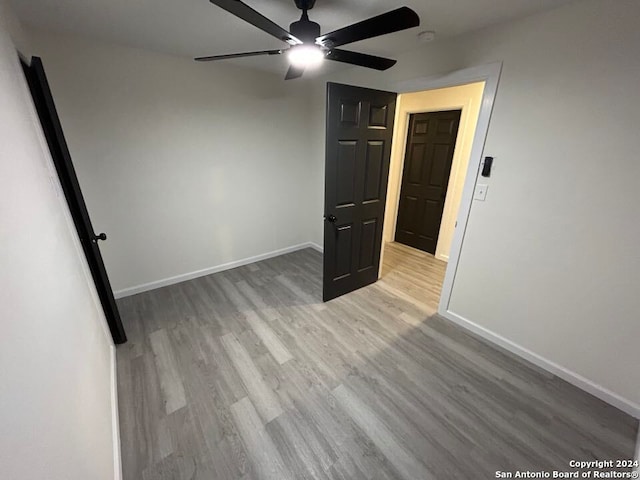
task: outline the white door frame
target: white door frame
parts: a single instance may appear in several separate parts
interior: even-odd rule
[[[456,227],[453,238],[438,310],[439,314],[446,316],[448,310],[471,207],[476,183],[483,155],[484,147],[499,81],[502,68],[502,62],[495,63],[468,68],[456,71],[443,75],[424,77],[398,83],[393,86],[393,92],[406,93],[458,86],[471,83],[485,82],[482,100],[470,156],[460,205],[457,217]]]

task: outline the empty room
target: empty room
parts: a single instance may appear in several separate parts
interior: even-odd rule
[[[640,122],[640,2],[633,0],[409,0],[403,2],[319,0],[61,0],[0,0],[0,315],[3,330],[0,354],[0,478],[10,480],[228,480],[333,479],[388,480],[526,478],[640,478],[640,243],[638,129]]]

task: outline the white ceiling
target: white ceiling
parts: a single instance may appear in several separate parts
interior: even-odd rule
[[[12,0],[14,9],[24,23],[48,30],[67,32],[154,51],[189,57],[278,48],[287,45],[240,20],[206,0]],[[317,0],[315,8],[309,12],[310,18],[320,24],[324,33],[393,9],[405,5],[414,9],[421,17],[421,25],[415,28],[343,47],[367,53],[392,57],[396,54],[417,47],[417,33],[424,30],[436,30],[438,39],[446,38],[564,4],[572,0]],[[293,0],[244,0],[250,6],[287,29],[289,24],[299,18],[300,12],[296,8]],[[271,56],[232,60],[236,65],[277,72],[286,70],[285,59]]]

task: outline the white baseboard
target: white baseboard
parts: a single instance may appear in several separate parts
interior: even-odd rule
[[[639,427],[637,436],[636,445],[635,457],[634,459],[639,462],[640,462],[640,427]],[[640,464],[637,468],[636,466],[636,472],[640,474]]]
[[[121,447],[119,425],[118,404],[117,381],[117,370],[116,349],[115,345],[111,345],[111,350],[110,354],[111,358],[111,391],[112,413],[113,446],[114,466],[114,480],[122,480],[122,472]]]
[[[640,405],[626,399],[602,386],[595,383],[570,370],[551,361],[481,326],[451,311],[445,311],[438,314],[489,341],[547,371],[623,411],[636,418],[640,418]]]
[[[131,287],[115,291],[113,292],[116,299],[179,283],[196,278],[231,269],[271,258],[289,253],[307,248],[311,248],[320,252],[323,251],[322,247],[313,242],[308,242],[284,248],[258,255],[199,270]]]
[[[308,245],[311,248],[321,253],[323,253],[324,250],[323,247],[313,242],[309,242]]]

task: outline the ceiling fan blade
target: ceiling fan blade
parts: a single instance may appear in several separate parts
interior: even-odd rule
[[[396,60],[350,51],[338,49],[333,49],[324,57],[330,60],[351,64],[374,69],[382,71],[390,68],[396,64]]]
[[[420,21],[419,17],[414,11],[407,7],[402,7],[386,13],[320,36],[316,40],[317,43],[330,48],[347,44],[362,40],[387,34],[411,28],[419,25]]]
[[[269,34],[279,39],[292,45],[304,43],[287,31],[239,0],[209,0],[214,4],[245,21],[251,24]]]
[[[283,53],[283,50],[266,50],[264,51],[259,51],[240,53],[209,56],[197,57],[193,60],[204,62],[202,61],[210,61],[228,59],[245,57],[265,55],[277,55]]]
[[[286,80],[294,79],[302,77],[302,76],[304,72],[304,67],[296,67],[292,65],[291,64],[286,74],[285,79]]]

